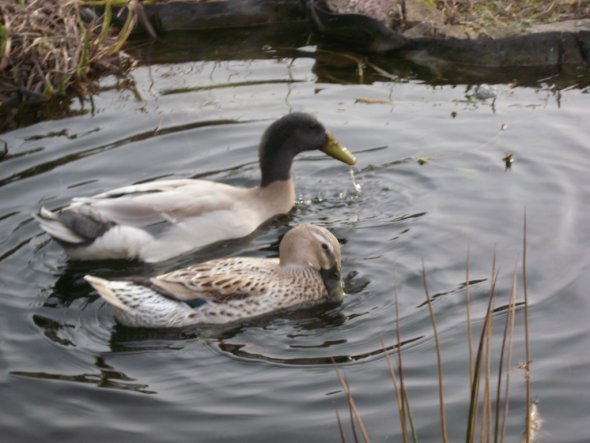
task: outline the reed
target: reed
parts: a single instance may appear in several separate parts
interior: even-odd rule
[[[524,213],[523,236],[523,280],[524,302],[524,323],[525,345],[525,354],[526,358],[525,371],[526,393],[526,413],[525,436],[525,442],[530,443],[535,432],[540,425],[540,421],[536,419],[538,418],[536,407],[532,408],[533,404],[530,395],[531,387],[530,383],[531,373],[531,366],[532,362],[529,343],[528,303],[528,284],[526,267],[527,253],[527,216],[526,209]]]
[[[346,398],[349,411],[351,427],[355,443],[359,442],[357,428],[358,426],[365,443],[369,443],[370,441],[367,430],[361,415],[352,396],[349,383],[345,375],[340,372],[336,365],[335,368]],[[343,427],[339,417],[337,414],[341,438],[345,441]]]
[[[500,273],[496,266],[496,256],[494,252],[487,301],[483,322],[475,350],[472,345],[473,331],[470,285],[470,254],[467,250],[466,281],[467,329],[469,378],[467,382],[469,395],[467,399],[468,405],[465,424],[465,443],[473,443],[477,438],[480,442],[493,443],[505,442],[508,418],[510,413],[510,388],[513,359],[513,342],[517,306],[523,305],[525,353],[526,359],[524,371],[526,399],[525,421],[523,432],[523,443],[529,443],[534,441],[541,423],[537,407],[530,399],[530,356],[528,314],[528,292],[526,268],[527,230],[525,212],[524,223],[522,261],[522,282],[525,301],[517,302],[518,282],[518,257],[515,258],[511,287],[507,305],[495,309],[497,294],[497,283]],[[408,443],[411,433],[413,443],[418,441],[409,404],[409,397],[403,369],[399,316],[397,302],[397,291],[395,291],[396,325],[396,361],[386,352],[386,359],[393,384],[403,443]],[[440,441],[448,441],[445,408],[443,366],[443,350],[440,343],[437,321],[427,281],[427,273],[423,264],[422,276],[426,301],[433,330],[437,362],[439,414],[441,424]],[[361,427],[364,440],[368,441],[368,434],[359,409],[353,399],[348,381],[343,373],[336,368],[349,409],[354,438],[358,441],[354,422]],[[493,330],[494,314],[505,311],[505,316],[498,351],[494,353],[493,342]],[[344,425],[338,416],[341,441],[345,441]],[[495,383],[493,377],[495,362],[497,363]]]
[[[116,33],[111,28],[112,10],[111,1],[105,1],[103,18],[90,18],[84,21],[82,8],[77,0],[33,0],[21,1],[0,1],[0,105],[18,102],[42,102],[73,92],[82,96],[88,95],[96,86],[96,80],[100,74],[124,74],[132,65],[132,60],[121,51],[137,19],[137,0],[128,1],[127,21],[120,32]]]
[[[442,364],[442,356],[438,331],[435,314],[432,305],[432,300],[430,296],[427,282],[425,266],[423,261],[422,266],[422,273],[424,289],[434,334],[435,345],[437,360],[437,365],[439,400],[439,409],[441,425],[441,437],[444,443],[448,443],[444,397],[443,369]]]

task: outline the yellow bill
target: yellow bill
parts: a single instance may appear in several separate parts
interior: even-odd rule
[[[338,142],[334,136],[328,133],[328,142],[322,151],[328,155],[340,161],[349,165],[352,165],[356,164],[357,159],[348,149]]]

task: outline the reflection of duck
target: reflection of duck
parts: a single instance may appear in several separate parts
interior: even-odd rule
[[[339,242],[327,229],[313,225],[303,224],[291,229],[282,239],[279,250],[280,258],[253,258],[237,257],[213,260],[144,280],[128,281],[110,281],[89,275],[84,277],[114,309],[114,314],[118,321],[128,326],[147,327],[181,327],[198,324],[224,324],[299,305],[307,305],[330,300],[340,300],[344,293],[341,278],[341,255]]]
[[[218,241],[243,237],[251,233],[265,221],[279,214],[286,213],[294,206],[295,193],[290,171],[293,159],[300,152],[317,149],[347,164],[354,164],[357,160],[348,150],[338,143],[314,117],[303,113],[291,113],[274,122],[265,132],[260,143],[259,160],[262,178],[259,186],[252,188],[241,188],[210,181],[189,179],[158,181],[124,187],[86,198],[76,198],[65,208],[54,212],[41,207],[36,216],[44,230],[61,244],[72,259],[84,260],[121,258],[157,262]],[[167,222],[167,227],[157,236],[149,232],[146,227]]]

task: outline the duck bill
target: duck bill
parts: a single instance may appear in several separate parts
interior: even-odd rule
[[[355,165],[357,160],[355,156],[345,147],[332,135],[328,133],[328,143],[323,147],[322,151],[328,155],[340,161],[349,165]]]
[[[340,277],[340,272],[335,267],[327,270],[321,269],[320,273],[325,286],[328,293],[329,298],[334,299],[342,299],[345,295],[342,281]]]

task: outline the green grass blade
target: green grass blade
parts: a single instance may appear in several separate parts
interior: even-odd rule
[[[5,61],[5,57],[7,57],[7,49],[9,45],[9,40],[8,29],[0,22],[0,69],[2,69],[4,65]]]
[[[81,50],[77,67],[76,68],[76,74],[78,79],[84,78],[88,72],[89,66],[90,48],[90,44],[86,28],[82,25],[80,25],[80,29],[82,40]]]
[[[115,44],[112,49],[112,52],[116,54],[120,51],[122,47],[128,39],[135,26],[137,20],[137,16],[135,12],[137,5],[137,0],[130,0],[128,6],[128,11],[126,19],[124,24],[120,31]]]
[[[105,1],[102,25],[100,33],[98,39],[98,45],[102,46],[109,32],[111,26],[112,20],[112,7],[111,0]]]

